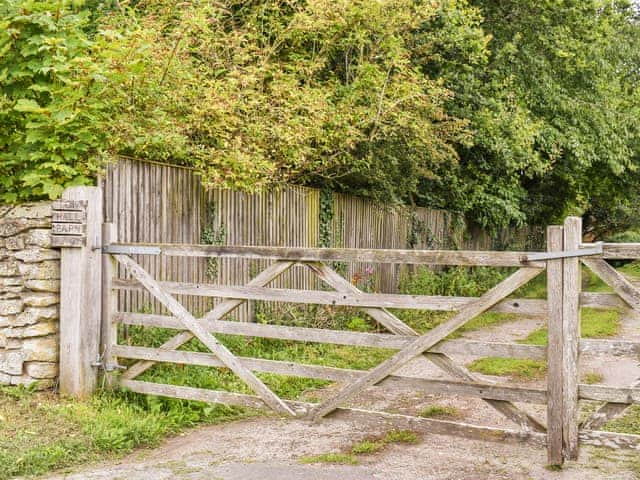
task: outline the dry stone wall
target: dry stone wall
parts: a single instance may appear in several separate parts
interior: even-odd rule
[[[58,373],[60,277],[60,251],[51,248],[50,232],[51,226],[51,202],[42,202],[11,206],[0,206],[0,385],[30,385],[36,382],[39,389],[54,386]]]

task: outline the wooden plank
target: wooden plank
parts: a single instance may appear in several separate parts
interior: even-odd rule
[[[563,369],[563,397],[562,401],[563,417],[563,427],[564,459],[577,460],[579,447],[578,436],[578,421],[579,407],[578,403],[579,355],[580,323],[579,297],[581,288],[581,274],[579,257],[563,258],[563,284],[562,315],[563,329],[562,333],[563,343],[562,347]],[[578,250],[582,239],[582,220],[578,217],[567,217],[564,223],[564,250],[569,251]]]
[[[388,334],[346,331],[315,328],[282,326],[232,321],[212,320],[201,320],[207,329],[213,333],[312,342],[399,350],[408,345],[415,337]],[[542,360],[546,358],[544,346],[495,342],[487,342],[468,340],[447,340],[437,344],[430,351],[434,353],[482,357],[487,356],[493,356],[509,358],[524,358]],[[113,315],[114,321],[124,324],[175,329],[184,329],[183,325],[176,317],[148,314],[124,313],[117,313]]]
[[[109,388],[114,385],[114,377],[111,369],[117,365],[117,359],[114,355],[112,349],[117,343],[117,323],[113,320],[113,315],[117,310],[117,293],[112,287],[112,282],[117,274],[117,264],[110,254],[102,254],[102,315],[101,326],[100,349],[104,372],[106,386]],[[112,223],[104,223],[102,226],[102,238],[103,244],[108,244],[116,240],[116,225]]]
[[[474,317],[486,310],[539,274],[541,270],[533,268],[523,268],[511,275],[505,280],[488,291],[475,302],[466,306],[449,320],[417,338],[413,342],[390,358],[368,372],[366,376],[362,377],[321,404],[312,413],[313,419],[318,419],[334,410],[342,403],[352,398],[359,392],[365,388],[379,382],[416,356],[421,354],[440,341]]]
[[[593,385],[579,384],[579,398],[586,400],[604,401],[607,402],[629,404],[640,403],[640,388],[636,387],[620,387],[604,385]]]
[[[86,236],[78,237],[80,236],[55,235],[51,235],[51,246],[54,248],[62,248],[66,247],[71,248],[80,248],[86,246]]]
[[[459,436],[464,438],[505,443],[524,443],[541,447],[545,446],[546,436],[540,433],[508,430],[472,425],[459,422],[421,418],[403,415],[349,408],[338,408],[335,417],[371,425],[374,419],[384,423],[387,428],[391,427],[434,434]],[[134,392],[215,403],[221,403],[251,408],[261,408],[263,405],[258,397],[249,395],[169,385],[165,385],[139,381],[123,380],[122,386]],[[301,414],[312,409],[316,405],[312,403],[284,400],[291,409]]]
[[[138,243],[134,244],[118,243],[114,247],[133,247],[137,245],[145,247],[158,247],[164,256],[184,256],[283,260],[306,262],[330,262],[334,261],[351,262],[450,265],[485,266],[525,266],[533,268],[545,268],[545,261],[526,262],[521,259],[526,252],[492,251],[422,250],[380,249],[272,247],[266,246],[232,246],[171,244],[153,243]]]
[[[267,268],[250,281],[248,285],[266,285],[286,271],[292,266],[292,262],[277,262]],[[244,302],[241,300],[226,300],[218,305],[203,317],[204,320],[213,320],[218,319],[232,311]],[[177,349],[193,338],[193,334],[188,331],[178,334],[167,341],[159,348],[170,350]],[[129,368],[123,376],[129,379],[134,378],[153,366],[154,362],[140,362]]]
[[[84,236],[86,228],[86,224],[74,223],[52,223],[51,228],[51,233],[54,235],[65,235]]]
[[[582,444],[615,449],[630,449],[640,451],[640,435],[616,433],[615,432],[583,430],[579,434],[579,438]]]
[[[174,294],[228,298],[243,300],[253,300],[356,307],[365,309],[369,307],[448,311],[455,311],[478,299],[473,297],[423,296],[415,295],[352,293],[342,293],[314,290],[300,290],[281,288],[271,288],[247,286],[229,286],[180,282],[158,282],[168,292]],[[537,300],[520,300],[516,299],[503,302],[491,310],[503,313],[518,313],[530,316],[541,316],[545,302]],[[132,280],[117,279],[114,283],[116,289],[138,290],[144,289],[138,283]]]
[[[84,212],[88,205],[88,201],[84,200],[58,199],[52,202],[52,210],[56,211],[61,210],[78,211],[82,211]]]
[[[563,342],[563,259],[547,261],[547,277],[548,337],[547,360],[548,367],[547,382],[548,399],[547,408],[547,461],[549,465],[562,465],[564,460],[563,455]],[[548,226],[547,231],[547,252],[563,251],[563,226]]]
[[[96,187],[71,187],[62,192],[65,200],[87,202],[87,235],[91,240],[91,244],[80,248],[63,248],[61,254],[60,351],[60,369],[59,386],[62,394],[81,399],[88,398],[97,387],[97,369],[91,365],[98,359],[101,318],[101,252],[92,248],[97,241],[97,246],[101,245],[101,231],[103,218],[102,199],[102,191]]]
[[[580,306],[583,307],[606,309],[614,308],[621,309],[627,309],[628,305],[616,294],[585,292],[580,292]]]
[[[81,211],[68,211],[52,210],[52,223],[86,223],[86,212],[84,209]]]
[[[609,259],[636,259],[640,258],[640,243],[603,243],[603,253],[602,258]]]
[[[122,255],[115,255],[116,260],[125,266],[132,276],[136,279],[175,316],[183,322],[185,326],[221,360],[231,370],[253,390],[257,393],[265,403],[277,412],[295,415],[293,411],[261,381],[241,364],[233,354],[204,328],[183,306],[161,288],[153,278],[130,258]]]
[[[585,258],[581,261],[608,285],[632,308],[637,311],[640,311],[640,291],[619,272],[604,260],[600,259]]]
[[[580,355],[601,355],[624,356],[637,357],[640,353],[640,342],[624,341],[617,340],[580,339]]]
[[[412,388],[423,392],[514,401],[526,403],[542,404],[546,403],[546,391],[539,389],[502,385],[488,384],[480,382],[468,382],[399,376],[390,376],[376,386],[394,388]],[[281,361],[243,357],[238,357],[239,361],[247,368],[253,371],[263,372],[288,376],[295,376],[342,382],[350,382],[365,375],[366,371],[329,367],[317,365],[300,364],[289,361]],[[224,367],[223,363],[212,354],[186,351],[169,351],[144,347],[135,347],[119,345],[113,347],[114,355],[124,358],[149,360],[157,362],[166,362],[213,367]]]

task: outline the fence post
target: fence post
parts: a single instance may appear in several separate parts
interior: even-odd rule
[[[102,310],[101,339],[100,343],[103,367],[104,367],[106,387],[113,387],[113,379],[112,370],[117,364],[117,360],[112,354],[112,346],[117,343],[117,327],[113,322],[112,316],[117,310],[117,296],[113,288],[113,280],[117,274],[116,260],[110,254],[102,254]],[[116,242],[117,238],[115,224],[111,223],[104,223],[102,227],[102,241],[103,245],[108,245]]]
[[[578,378],[579,374],[578,367],[579,356],[578,351],[580,335],[580,321],[579,298],[581,287],[581,276],[580,261],[577,256],[563,259],[563,357],[564,361],[563,376],[563,423],[564,455],[565,459],[574,460],[578,458]],[[569,251],[578,250],[582,239],[582,219],[578,217],[567,217],[564,223],[564,250]]]
[[[563,459],[563,313],[563,259],[547,260],[547,298],[548,320],[548,338],[547,361],[548,365],[547,388],[547,437],[548,465],[563,465]],[[562,251],[564,242],[562,226],[548,226],[547,231],[547,252],[553,252]]]
[[[86,225],[84,246],[76,247],[62,247],[61,252],[61,292],[60,315],[60,393],[81,399],[86,398],[94,392],[97,382],[97,369],[93,364],[98,360],[101,311],[101,227],[103,219],[102,190],[97,187],[72,187],[65,190],[62,196],[63,200],[78,200],[87,202],[86,213]]]

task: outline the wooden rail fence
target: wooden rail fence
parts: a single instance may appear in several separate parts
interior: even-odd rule
[[[269,408],[283,415],[317,421],[332,413],[357,419],[373,414],[397,425],[486,440],[525,442],[547,448],[549,464],[562,464],[565,460],[577,458],[580,444],[640,450],[640,436],[599,430],[604,424],[640,400],[640,386],[636,384],[625,387],[580,384],[578,374],[579,355],[638,355],[640,342],[580,339],[579,307],[609,308],[613,306],[640,310],[640,290],[607,263],[607,259],[640,258],[640,244],[582,244],[581,239],[581,218],[569,217],[562,226],[548,226],[546,251],[403,250],[209,245],[119,242],[114,224],[105,223],[102,233],[102,325],[99,364],[110,383],[141,393],[257,408]],[[374,263],[513,267],[515,272],[479,297],[453,297],[365,293],[331,267],[334,261]],[[505,429],[346,407],[364,388],[412,387],[419,392],[478,397],[511,421],[515,428]],[[390,349],[396,352],[371,370],[358,370],[236,356],[217,340],[216,334],[225,334]],[[223,319],[249,300],[353,306],[361,309],[388,332],[378,333],[238,322]],[[233,258],[261,260],[266,267],[247,282],[233,286],[197,282],[176,282],[153,277],[136,258],[153,257],[169,261],[196,258]],[[449,339],[449,335],[485,311],[515,312],[547,317],[549,337],[548,346]],[[546,359],[549,365],[546,389],[490,383],[472,373],[453,359],[457,354]],[[254,392],[248,394],[155,383],[137,378],[158,362],[228,368]],[[339,383],[340,388],[319,404],[281,399],[255,375],[255,371],[322,379]],[[178,333],[158,348],[118,344],[117,329],[120,324],[173,329]],[[420,335],[387,309],[415,308],[456,312],[447,321]],[[165,313],[145,313],[123,309],[116,299],[120,291],[136,291],[143,289],[165,308]],[[330,290],[282,288],[273,282],[295,266],[306,270]],[[450,379],[415,378],[397,374],[399,368],[420,355],[448,374]],[[511,294],[546,270],[547,300],[514,299]],[[614,290],[614,294],[581,293],[580,268],[582,262]],[[193,315],[176,296],[218,297],[220,301],[203,315]],[[604,401],[601,407],[581,424],[578,417],[578,400]],[[547,404],[546,420],[519,408],[516,403]],[[190,339],[197,338],[211,351],[207,353],[179,350]],[[80,278],[87,267],[80,262],[62,270]],[[135,360],[121,372],[118,359]],[[74,385],[95,384],[93,380],[80,377]],[[96,331],[77,331],[82,338],[98,335]],[[85,370],[75,369],[76,375],[88,375]]]

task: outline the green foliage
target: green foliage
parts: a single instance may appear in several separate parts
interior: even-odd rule
[[[637,227],[640,137],[640,22],[627,0],[518,1],[450,0],[439,2],[403,0],[333,2],[328,0],[246,2],[242,0],[181,3],[167,1],[119,3],[100,0],[6,0],[0,7],[0,201],[7,202],[57,196],[65,186],[88,183],[105,162],[121,154],[195,167],[205,185],[231,187],[250,191],[287,181],[348,192],[391,203],[440,207],[465,214],[471,222],[497,231],[500,227],[527,222],[547,223],[569,213],[585,214],[588,231],[599,238]],[[416,221],[410,226],[409,245],[432,241]],[[331,240],[326,229],[321,232],[322,245]]]
[[[95,160],[105,143],[105,137],[95,120],[102,115],[105,107],[98,94],[105,84],[104,72],[91,56],[92,43],[84,32],[87,22],[87,13],[78,11],[68,2],[59,1],[53,2],[8,0],[0,4],[0,202],[14,202],[32,198],[57,198],[65,187],[90,183],[90,177],[96,170]]]
[[[37,475],[65,467],[125,454],[137,447],[156,445],[166,436],[198,423],[214,423],[239,417],[243,414],[241,410],[223,406],[146,396],[123,392],[113,393],[102,392],[86,402],[63,401],[56,395],[16,389],[0,389],[0,480],[8,479],[16,476]]]
[[[300,459],[300,462],[304,464],[322,463],[350,465],[354,465],[358,464],[358,461],[353,455],[340,453],[327,453],[318,455],[310,456],[305,456]]]

